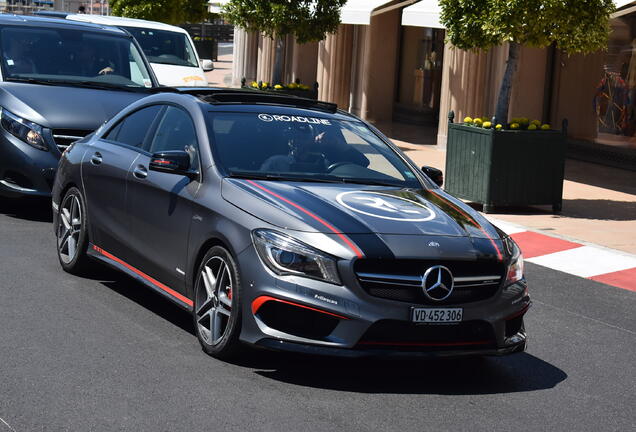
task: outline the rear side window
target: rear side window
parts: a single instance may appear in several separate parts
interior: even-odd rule
[[[104,137],[104,139],[121,143],[136,147],[143,148],[143,145],[157,115],[162,107],[158,105],[147,107],[133,113],[118,122]]]

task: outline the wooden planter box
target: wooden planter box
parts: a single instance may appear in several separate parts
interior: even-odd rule
[[[552,205],[554,213],[561,212],[567,128],[567,122],[564,120],[563,130],[540,131],[510,130],[497,131],[452,123],[452,116],[449,124],[446,159],[445,190],[458,197],[469,201],[482,204],[484,213],[491,213],[496,206]]]

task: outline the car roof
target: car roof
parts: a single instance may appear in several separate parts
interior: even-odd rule
[[[87,22],[112,26],[124,26],[169,31],[188,34],[185,30],[179,27],[166,24],[160,22],[113,16],[81,14],[69,14],[65,16],[67,20],[82,22]]]
[[[64,20],[57,18],[42,16],[34,16],[5,14],[0,14],[0,25],[23,25],[27,24],[32,26],[46,28],[57,28],[80,29],[113,34],[118,34],[124,36],[128,36],[127,32],[115,27],[85,22],[71,21]]]
[[[196,98],[201,103],[217,107],[232,106],[241,110],[248,107],[256,108],[264,106],[313,111],[331,115],[336,115],[353,120],[360,120],[347,111],[339,110],[336,104],[300,97],[258,90],[215,87],[160,87],[155,89],[155,93],[186,95]]]

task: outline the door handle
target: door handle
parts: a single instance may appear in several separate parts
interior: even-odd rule
[[[145,179],[148,175],[148,173],[145,167],[141,165],[139,165],[133,170],[133,174],[136,178],[141,179]]]
[[[91,158],[91,163],[94,165],[98,165],[102,163],[102,155],[98,152],[97,152],[93,154]]]

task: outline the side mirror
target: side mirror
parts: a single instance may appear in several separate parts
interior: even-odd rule
[[[428,166],[423,166],[421,169],[434,183],[441,187],[442,186],[444,182],[443,173],[442,171],[436,168]]]
[[[201,61],[201,65],[204,72],[208,72],[214,70],[214,64],[211,60],[207,59],[202,59]]]
[[[192,177],[198,175],[198,172],[190,170],[190,156],[187,152],[179,150],[173,150],[171,151],[166,151],[155,153],[151,156],[149,167],[150,170]]]

